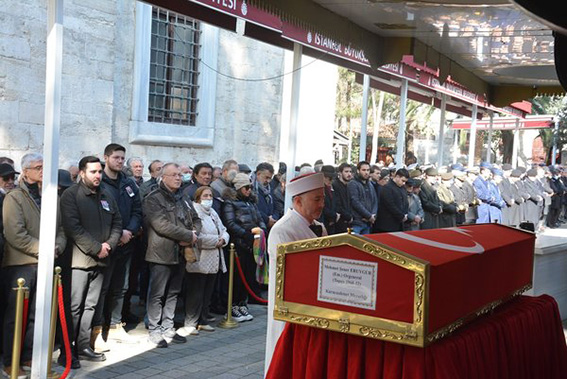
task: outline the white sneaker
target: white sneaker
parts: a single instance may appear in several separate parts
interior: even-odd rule
[[[209,325],[199,325],[198,328],[198,330],[203,331],[211,332],[215,330],[215,328]]]
[[[198,335],[199,333],[199,332],[196,328],[191,326],[192,327],[182,327],[177,330],[177,334],[181,335],[183,337],[187,337],[190,335]]]
[[[245,320],[245,321],[249,321],[253,320],[253,316],[250,314],[248,309],[247,306],[240,306],[239,309],[240,313],[244,316]]]
[[[236,322],[241,322],[246,321],[246,317],[241,313],[238,306],[233,306],[231,312],[231,318]],[[227,318],[227,315],[225,315],[225,318]]]
[[[118,324],[116,325],[111,325],[109,329],[108,334],[107,340],[111,340],[119,343],[132,344],[136,344],[140,341],[137,338],[133,337],[127,333],[124,329],[122,324]]]

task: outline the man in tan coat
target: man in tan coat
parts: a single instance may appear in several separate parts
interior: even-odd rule
[[[5,242],[5,252],[2,263],[7,289],[16,288],[18,277],[26,280],[25,286],[29,288],[29,303],[27,324],[23,342],[21,357],[22,372],[17,377],[26,377],[24,372],[31,368],[35,307],[35,302],[39,248],[40,217],[41,201],[41,191],[43,168],[43,158],[41,154],[32,153],[24,155],[21,163],[22,171],[18,187],[8,192],[4,200],[3,211]],[[4,371],[9,375],[11,371],[12,349],[15,322],[14,311],[16,304],[16,292],[9,290],[7,297],[7,309],[4,318],[3,333],[3,351]],[[57,232],[55,250],[56,255],[63,252],[66,242],[63,230],[59,225]]]

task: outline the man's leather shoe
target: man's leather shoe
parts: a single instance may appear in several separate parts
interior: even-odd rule
[[[106,356],[102,353],[97,353],[94,351],[89,347],[79,351],[79,358],[85,360],[97,362],[101,362],[106,360]]]
[[[71,364],[71,368],[73,369],[77,369],[81,368],[81,366],[80,362],[77,357],[72,356]],[[64,367],[66,367],[66,357],[64,354],[60,354],[60,355],[57,360],[58,364]]]

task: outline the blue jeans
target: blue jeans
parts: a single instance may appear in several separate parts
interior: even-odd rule
[[[371,234],[371,226],[365,225],[364,226],[354,225],[352,228],[354,233],[362,235],[369,234]]]

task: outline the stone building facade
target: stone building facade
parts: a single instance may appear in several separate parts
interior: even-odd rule
[[[184,125],[148,121],[148,84],[153,27],[152,6],[133,0],[95,0],[88,2],[68,0],[64,2],[64,15],[60,150],[60,163],[75,161],[85,155],[102,155],[103,148],[112,141],[127,146],[127,156],[140,156],[147,162],[153,159],[191,164],[205,161],[218,164],[231,157],[254,166],[261,161],[278,162],[279,155],[283,84],[284,50],[236,34],[232,32],[201,24],[197,65],[197,114],[194,121]],[[25,152],[42,150],[45,97],[46,26],[46,3],[24,0],[14,6],[10,0],[0,0],[0,123],[0,156],[9,156],[18,163]]]

